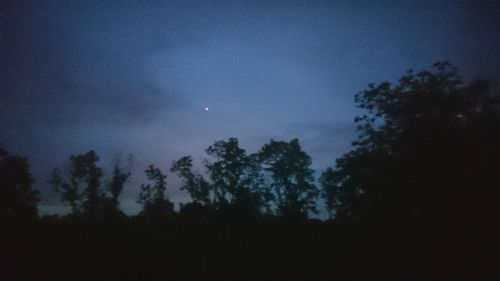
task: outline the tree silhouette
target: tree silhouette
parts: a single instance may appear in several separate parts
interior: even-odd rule
[[[339,199],[337,195],[338,191],[336,183],[336,176],[335,171],[331,168],[327,168],[322,174],[319,179],[321,186],[321,194],[326,204],[326,209],[328,212],[330,220],[333,218],[336,210],[339,206]]]
[[[99,158],[93,150],[87,153],[82,155],[71,156],[70,161],[72,162],[73,168],[72,174],[76,179],[80,179],[85,182],[86,186],[83,193],[83,200],[82,205],[85,212],[91,216],[96,216],[100,209],[102,201],[101,200],[101,185],[102,169],[97,166]]]
[[[499,170],[500,166],[500,103],[498,91],[491,81],[477,81],[467,85],[462,82],[456,69],[447,62],[434,64],[434,71],[423,71],[416,74],[410,71],[400,79],[396,85],[386,82],[376,85],[370,84],[368,88],[356,96],[356,103],[367,113],[356,118],[359,134],[358,140],[353,143],[354,149],[339,159],[335,170],[328,170],[322,177],[330,180],[324,192],[330,192],[340,204],[336,209],[338,216],[376,217],[391,221],[432,221],[439,222],[465,219],[473,214],[497,213],[497,204],[487,198],[498,197],[500,180]]]
[[[114,166],[112,179],[106,190],[102,186],[101,180],[103,176],[102,169],[96,165],[100,158],[94,151],[90,151],[84,154],[75,155],[70,157],[70,170],[67,176],[63,176],[57,168],[53,170],[48,181],[60,194],[62,201],[69,204],[72,210],[73,215],[84,214],[91,217],[121,213],[118,208],[118,198],[122,190],[125,183],[130,176],[130,172],[123,172],[118,164]]]
[[[141,191],[139,195],[138,202],[144,206],[140,214],[147,217],[163,217],[169,215],[173,213],[173,204],[165,197],[166,185],[167,185],[166,180],[167,176],[163,174],[159,168],[157,168],[153,165],[149,165],[148,169],[145,172],[147,176],[148,180],[153,181],[155,185],[145,184],[141,184]]]
[[[79,196],[77,188],[77,185],[70,185],[63,182],[64,180],[59,169],[55,168],[51,172],[47,181],[48,184],[53,187],[54,190],[61,195],[61,200],[65,203],[70,205],[73,214],[79,213],[79,207],[78,202]]]
[[[19,156],[11,155],[0,147],[0,220],[31,221],[37,217],[37,209],[36,205],[39,199],[39,193],[33,189],[33,180],[30,174],[28,162],[25,158]]]
[[[256,155],[247,155],[244,149],[239,147],[239,143],[237,138],[230,138],[226,141],[220,140],[209,146],[205,151],[211,159],[205,159],[205,166],[211,182],[206,181],[202,175],[195,175],[192,171],[192,158],[188,156],[183,157],[173,163],[171,170],[184,180],[181,189],[187,191],[193,199],[193,203],[211,207],[217,209],[221,210],[229,208],[232,213],[238,212],[241,215],[254,215],[260,212],[260,209],[265,206],[266,199],[261,176],[259,163]]]
[[[246,154],[245,150],[239,147],[239,143],[237,138],[230,138],[226,141],[217,141],[206,149],[206,153],[214,160],[205,160],[205,165],[212,181],[212,188],[216,202],[219,207],[224,206],[231,205],[245,212],[258,212],[260,207],[259,202],[259,197],[253,185],[252,177],[258,174],[252,173],[256,163]]]
[[[120,195],[125,185],[125,184],[129,179],[131,175],[131,172],[126,172],[122,171],[122,169],[119,164],[115,164],[113,171],[113,175],[110,183],[108,188],[111,195],[112,204],[116,207],[118,206],[119,202],[118,203],[118,198]]]
[[[245,169],[248,164],[248,158],[244,150],[239,147],[237,138],[231,138],[227,141],[217,141],[206,149],[206,153],[214,159],[213,163],[207,160],[205,161],[205,165],[212,181],[215,198],[219,205],[226,205],[235,200],[239,189],[243,188],[243,178]]]
[[[271,187],[273,199],[276,206],[278,214],[287,217],[306,218],[309,211],[316,212],[316,199],[318,192],[317,188],[314,184],[313,170],[310,169],[311,161],[311,157],[301,149],[298,139],[294,139],[288,142],[270,140],[270,142],[262,147],[258,154],[259,159],[263,166],[264,171],[270,174],[272,180]]]
[[[81,197],[82,199],[81,188],[82,190],[81,184],[78,179],[72,176],[71,178],[65,181],[59,169],[54,169],[51,174],[47,182],[54,187],[54,188],[61,196],[61,200],[65,203],[69,204],[72,210],[72,214],[81,214]]]
[[[195,175],[192,171],[192,158],[189,156],[185,156],[172,163],[171,172],[176,173],[179,177],[183,179],[183,185],[181,186],[181,190],[184,190],[189,193],[194,203],[204,205],[211,205],[210,194],[210,186],[208,182],[200,175]]]

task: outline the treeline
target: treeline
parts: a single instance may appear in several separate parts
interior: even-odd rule
[[[230,138],[226,141],[217,141],[206,149],[209,158],[204,161],[206,175],[198,174],[193,171],[192,157],[185,156],[173,162],[170,170],[182,179],[181,190],[187,191],[193,202],[181,205],[181,212],[194,213],[198,212],[225,213],[249,217],[256,217],[262,215],[275,215],[292,219],[306,219],[309,212],[317,212],[317,203],[320,190],[315,184],[314,173],[310,167],[312,159],[301,148],[297,138],[288,142],[272,140],[263,146],[258,153],[248,155],[245,150],[240,147],[237,138]],[[72,208],[72,215],[98,216],[117,215],[121,213],[118,207],[120,194],[131,175],[131,170],[115,163],[109,184],[103,184],[103,171],[98,165],[99,157],[93,150],[84,154],[70,157],[69,171],[63,175],[58,169],[54,170],[48,182],[59,192],[63,201]],[[162,217],[174,214],[173,204],[166,195],[167,183],[167,175],[157,167],[150,164],[145,173],[149,182],[141,185],[137,200],[142,206],[139,216]]]
[[[218,141],[206,148],[207,157],[204,162],[206,174],[193,173],[193,157],[186,156],[174,161],[169,170],[182,179],[182,189],[191,196],[192,202],[184,205],[180,211],[202,212],[231,210],[245,216],[272,215],[290,218],[307,218],[309,214],[317,212],[319,199],[324,198],[330,218],[369,217],[377,218],[436,219],[440,216],[456,216],[462,218],[473,210],[484,214],[496,209],[496,203],[487,201],[497,196],[500,179],[500,108],[498,89],[494,82],[485,80],[464,84],[454,67],[445,62],[434,64],[434,71],[408,72],[394,85],[388,82],[369,85],[368,89],[355,95],[356,103],[366,113],[355,118],[359,134],[352,150],[336,161],[336,165],[320,173],[318,185],[311,167],[311,157],[303,151],[297,139],[288,142],[271,140],[256,153],[248,155],[236,138]],[[56,168],[48,181],[60,194],[63,201],[70,206],[73,214],[95,216],[121,213],[118,207],[120,194],[131,175],[131,170],[120,163],[115,164],[109,184],[103,185],[103,171],[98,165],[99,156],[94,151],[70,157],[70,170],[63,174]],[[37,193],[32,191],[32,182],[26,161],[22,157],[10,156],[2,149],[2,193],[6,193],[2,216],[6,216],[22,205],[33,207]],[[165,172],[151,164],[145,172],[150,183],[141,185],[137,201],[143,205],[141,215],[154,216],[167,216],[173,213],[173,204],[166,196],[167,181]]]
[[[154,242],[142,242],[148,250],[173,261],[183,258],[182,251],[186,249],[194,256],[200,254],[205,258],[183,271],[182,267],[194,261],[178,264],[178,272],[193,273],[193,280],[199,280],[206,273],[213,274],[221,260],[226,270],[254,270],[301,273],[295,277],[286,275],[257,275],[247,280],[331,280],[337,278],[341,280],[456,280],[460,278],[492,281],[496,275],[494,259],[497,255],[500,213],[500,92],[496,82],[485,80],[463,83],[455,67],[445,62],[434,64],[432,71],[408,72],[395,83],[371,84],[355,97],[357,105],[365,113],[355,118],[359,136],[352,144],[352,149],[336,161],[336,165],[321,172],[316,180],[310,158],[302,149],[297,138],[288,142],[272,140],[254,154],[247,154],[236,138],[218,141],[206,148],[205,174],[194,173],[192,157],[186,156],[173,162],[169,170],[182,179],[182,189],[191,196],[192,202],[182,205],[177,215],[174,211],[173,204],[166,195],[167,181],[165,171],[151,165],[145,172],[149,182],[141,185],[137,200],[143,207],[136,221],[147,221],[155,223],[129,230],[126,226],[106,227],[111,238],[118,229],[134,245],[133,234]],[[109,181],[104,183],[98,155],[91,151],[70,157],[69,170],[65,173],[55,170],[49,180],[72,210],[72,214],[64,219],[92,222],[102,217],[112,224],[128,219],[119,209],[119,195],[131,177],[131,169],[119,163],[115,165]],[[3,222],[36,222],[38,194],[34,189],[26,159],[0,150],[0,217]],[[309,215],[317,211],[319,199],[325,200],[331,221],[320,224],[306,220]],[[248,263],[248,269],[230,263],[233,257]],[[72,225],[72,237],[78,237],[79,226]],[[261,256],[266,262],[246,258],[247,255]],[[48,238],[54,229],[49,218],[50,231],[42,230]],[[170,234],[168,242],[154,233]],[[105,248],[114,239],[102,241],[99,247]],[[143,227],[153,232],[137,234]],[[175,249],[177,254],[166,253],[168,247]],[[160,260],[146,259],[159,267]],[[104,227],[90,233],[97,236]],[[247,243],[258,243],[255,250]],[[103,265],[96,272],[109,269]],[[91,277],[78,280],[97,280]]]

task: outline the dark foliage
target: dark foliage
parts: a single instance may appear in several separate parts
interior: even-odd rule
[[[255,181],[258,180],[258,174],[254,172],[258,168],[258,164],[254,160],[255,158],[247,155],[244,149],[240,148],[237,138],[229,138],[229,141],[217,141],[206,149],[207,153],[213,160],[205,160],[205,166],[209,174],[212,181],[212,188],[216,206],[225,211],[237,212],[241,215],[245,214],[247,215],[258,214],[261,206],[259,188]]]
[[[210,205],[213,203],[210,199],[210,187],[207,181],[200,175],[195,175],[192,171],[192,158],[189,156],[185,156],[180,159],[176,161],[172,164],[171,171],[177,174],[181,178],[183,179],[183,184],[180,189],[188,192],[192,199],[195,204],[204,205]]]
[[[154,182],[154,185],[146,184],[141,185],[141,191],[139,195],[138,202],[143,205],[143,209],[139,215],[152,218],[163,218],[166,216],[173,214],[173,203],[168,200],[165,195],[166,187],[167,184],[166,181],[167,176],[162,173],[160,169],[155,167],[155,166],[151,164],[145,172],[148,178],[148,180]]]
[[[70,171],[64,178],[57,168],[53,171],[48,182],[60,193],[62,201],[70,205],[72,210],[72,215],[83,215],[91,217],[124,215],[118,207],[118,198],[124,186],[130,175],[130,172],[123,172],[118,164],[115,165],[111,181],[107,189],[103,187],[101,182],[103,175],[102,170],[97,164],[99,157],[93,150],[86,153],[70,157]]]
[[[127,182],[131,175],[131,172],[123,172],[119,165],[115,163],[115,167],[114,167],[112,179],[108,189],[111,194],[111,201],[113,205],[113,206],[118,207],[119,202],[118,199],[124,187],[126,182]]]
[[[316,212],[316,199],[318,192],[314,182],[314,171],[310,169],[311,159],[301,148],[298,139],[294,139],[288,143],[287,142],[271,140],[268,144],[264,145],[260,151],[258,157],[263,166],[263,170],[268,173],[272,179],[271,188],[271,194],[278,214],[288,218],[308,218],[308,212]]]
[[[446,63],[436,63],[434,72],[425,71],[415,74],[410,71],[394,86],[387,82],[371,86],[356,97],[356,102],[368,113],[356,119],[360,134],[352,151],[337,160],[337,170],[328,170],[323,176],[325,189],[331,201],[329,207],[335,209],[338,216],[350,216],[362,219],[392,222],[432,222],[438,225],[454,224],[467,219],[485,218],[484,224],[492,224],[498,217],[498,205],[495,199],[500,195],[500,94],[491,81],[478,81],[469,85],[462,84],[455,68]]]
[[[25,158],[19,156],[11,155],[0,147],[0,221],[31,221],[37,218],[37,212],[38,192],[33,189],[33,180],[30,174],[28,162]]]

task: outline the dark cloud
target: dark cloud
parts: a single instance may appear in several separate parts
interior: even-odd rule
[[[72,6],[54,7],[49,0],[45,6],[41,4],[25,7],[19,4],[3,16],[4,28],[2,32],[2,65],[0,83],[3,94],[1,99],[4,118],[11,116],[23,122],[17,122],[16,126],[35,126],[52,124],[89,122],[94,123],[147,122],[154,118],[158,112],[172,111],[186,100],[173,89],[163,89],[144,72],[139,61],[145,53],[136,51],[141,48],[148,50],[148,43],[155,40],[142,35],[140,30],[129,28],[135,26],[136,22],[110,21],[103,10],[94,15],[90,9],[83,7],[78,10]],[[77,1],[72,1],[75,6]]]

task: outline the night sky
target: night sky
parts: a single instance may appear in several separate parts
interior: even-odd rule
[[[27,1],[3,0],[0,22],[0,144],[10,152],[28,157],[38,188],[42,193],[41,212],[48,213],[58,211],[61,203],[45,183],[50,169],[63,166],[70,155],[95,150],[101,157],[103,167],[109,172],[113,159],[132,153],[136,158],[134,181],[127,188],[121,199],[123,210],[131,214],[139,210],[135,202],[144,168],[151,162],[167,172],[173,160],[192,154],[200,171],[205,148],[217,140],[238,137],[243,148],[252,154],[270,139],[287,140],[297,137],[313,159],[313,167],[319,172],[348,150],[356,134],[353,119],[357,113],[353,96],[371,82],[396,81],[408,68],[429,69],[434,61],[447,60],[458,67],[466,80],[481,78],[500,78],[500,5],[492,1],[184,1],[35,0]],[[169,174],[169,197],[176,202],[187,200],[188,196],[178,190],[179,180]]]

